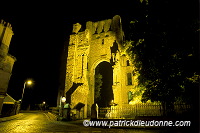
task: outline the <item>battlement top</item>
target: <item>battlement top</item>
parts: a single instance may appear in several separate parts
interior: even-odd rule
[[[5,22],[2,18],[0,24],[11,29],[12,29],[12,27],[10,23],[9,22]]]

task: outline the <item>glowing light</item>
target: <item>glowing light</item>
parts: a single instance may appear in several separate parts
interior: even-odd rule
[[[62,97],[62,101],[63,103],[67,100],[66,99],[65,97]]]
[[[27,82],[28,85],[31,85],[32,83],[31,79],[30,81],[29,79]]]

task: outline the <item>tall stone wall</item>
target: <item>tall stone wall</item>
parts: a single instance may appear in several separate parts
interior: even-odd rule
[[[10,44],[13,33],[14,34],[12,30],[11,24],[4,22],[6,21],[1,20],[0,27],[0,114],[1,112],[1,111],[3,103],[3,99],[5,98],[9,82],[12,72],[12,70],[14,63],[16,60],[16,58],[8,54]]]

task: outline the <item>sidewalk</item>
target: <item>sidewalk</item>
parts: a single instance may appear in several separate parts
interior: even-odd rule
[[[19,114],[11,116],[5,117],[0,118],[0,122],[10,121],[11,120],[16,119],[24,115],[20,113]]]

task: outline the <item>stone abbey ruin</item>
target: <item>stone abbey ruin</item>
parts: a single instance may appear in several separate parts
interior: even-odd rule
[[[111,89],[113,97],[112,102],[116,104],[118,107],[131,106],[131,101],[129,98],[130,93],[134,92],[134,88],[137,87],[137,76],[133,74],[134,66],[128,54],[125,52],[128,47],[127,45],[123,44],[124,40],[124,33],[122,29],[122,25],[120,16],[116,15],[112,19],[108,19],[96,22],[92,22],[90,21],[86,22],[86,29],[81,31],[81,24],[77,23],[73,25],[73,30],[70,39],[68,47],[68,53],[66,69],[66,73],[65,88],[64,93],[66,97],[68,102],[71,104],[71,108],[78,108],[81,113],[82,118],[87,118],[91,113],[91,107],[95,100],[95,69],[98,67],[103,67],[100,69],[105,69],[110,70],[112,75],[109,77],[112,77],[111,84]],[[99,65],[103,63],[108,65]]]

